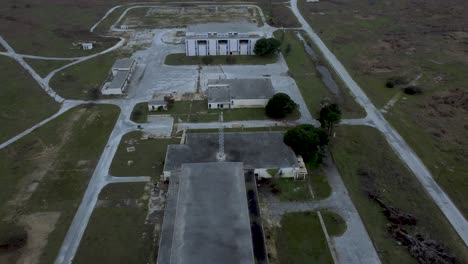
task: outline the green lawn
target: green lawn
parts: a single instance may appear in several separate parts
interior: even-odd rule
[[[111,207],[104,208],[95,208],[87,227],[75,257],[73,263],[151,263],[153,237],[152,235],[154,226],[150,224],[145,224],[147,207],[139,208]]]
[[[271,64],[276,62],[278,58],[277,56],[267,56],[263,57],[254,55],[228,56],[187,56],[183,53],[176,53],[174,54],[169,54],[166,58],[164,63],[167,65],[219,65],[227,64],[238,65],[262,65]]]
[[[140,182],[134,183],[130,182],[128,183],[119,183],[109,184],[104,187],[101,191],[99,195],[99,200],[112,200],[133,199],[140,199],[146,193],[145,188],[147,183]]]
[[[82,99],[84,100],[95,99],[92,92],[93,89],[100,89],[108,77],[112,66],[115,60],[123,56],[115,52],[111,52],[74,65],[59,72],[51,79],[50,86],[59,94],[63,97],[69,99]]]
[[[320,174],[310,174],[309,176],[310,184],[314,194],[316,200],[317,199],[324,199],[329,197],[332,191],[327,179],[327,177],[322,173],[318,173]]]
[[[162,173],[167,147],[167,145],[180,143],[180,139],[173,138],[167,139],[141,139],[142,135],[142,132],[136,131],[124,135],[112,162],[110,173],[114,176],[144,176],[159,177]],[[127,148],[133,146],[136,150],[132,152],[127,152]],[[128,165],[129,160],[133,161],[133,164]],[[132,142],[132,144],[127,143]]]
[[[57,112],[59,108],[59,104],[54,101],[24,69],[14,60],[0,55],[0,70],[2,78],[0,78],[0,122],[1,126],[0,133],[0,142],[3,142],[23,131],[29,128]]]
[[[346,222],[337,214],[328,210],[320,210],[321,214],[326,227],[327,231],[329,235],[335,237],[340,236],[346,231],[347,227]]]
[[[307,184],[307,180],[297,180],[286,178],[272,178],[272,184],[279,192],[277,194],[280,200],[291,201],[298,201],[313,200],[311,195]]]
[[[72,61],[51,60],[43,60],[29,59],[25,58],[25,60],[41,77],[45,77],[51,72],[56,69],[57,69],[72,62]]]
[[[10,218],[16,221],[21,218],[35,213],[54,212],[61,214],[54,230],[47,236],[47,242],[38,263],[53,263],[84,192],[117,118],[119,111],[118,107],[106,105],[98,106],[80,106],[72,109],[18,141],[4,149],[0,150],[0,202],[0,213],[5,219]]]
[[[411,234],[418,232],[429,238],[439,241],[446,245],[450,252],[464,262],[468,261],[468,255],[466,248],[445,217],[425,191],[417,179],[404,165],[390,147],[379,131],[369,127],[351,126],[341,126],[336,129],[336,137],[331,147],[332,153],[345,184],[383,263],[416,263],[403,246],[399,246],[387,231],[387,221],[382,212],[381,207],[367,197],[367,192],[374,192],[390,205],[403,211],[414,215],[418,221],[417,226],[406,228]]]
[[[281,221],[281,227],[277,228],[276,233],[276,247],[279,263],[284,264],[323,263],[333,263],[333,261],[324,235],[317,215],[315,212],[302,212],[298,213],[289,213],[284,215]]]

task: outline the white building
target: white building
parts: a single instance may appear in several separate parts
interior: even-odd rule
[[[168,103],[164,100],[155,100],[148,102],[148,110],[151,111],[164,111],[168,110]]]
[[[111,69],[112,75],[112,80],[106,83],[100,92],[104,95],[119,95],[124,93],[128,84],[130,80],[136,64],[135,60],[131,58],[123,58],[125,59],[120,59],[115,62]]]
[[[273,87],[270,78],[265,78],[263,79],[220,79],[208,80],[207,88],[208,106],[209,109],[238,108],[258,108],[265,107],[269,100],[274,94]]]
[[[256,41],[264,36],[264,33],[260,30],[256,24],[250,23],[208,23],[204,24],[197,24],[188,26],[186,32],[186,38],[185,42],[186,46],[186,56],[199,56],[232,55],[249,55],[254,54],[253,51]]]
[[[93,43],[89,42],[84,42],[86,43],[81,43],[82,49],[85,50],[92,50],[93,48]]]

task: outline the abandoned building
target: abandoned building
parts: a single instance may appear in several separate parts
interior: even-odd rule
[[[126,88],[131,78],[133,72],[136,65],[136,61],[131,58],[126,58],[122,59],[118,59],[114,64],[111,69],[112,78],[110,82],[106,82],[102,88],[101,93],[105,95],[119,95],[125,93]]]
[[[264,37],[264,33],[253,23],[207,23],[205,24],[197,24],[188,26],[186,30],[186,38],[185,43],[187,56],[204,56],[227,55],[252,55],[254,47],[257,40]]]
[[[168,102],[164,100],[153,100],[148,102],[148,110],[151,111],[167,111],[168,109]]]
[[[219,264],[217,263],[236,264],[241,263],[254,264],[254,258],[246,191],[243,164],[239,162],[211,162],[209,163],[187,163],[181,165],[179,171],[173,174],[170,181],[161,233],[157,263],[162,264],[172,263],[173,264],[194,263]]]
[[[263,78],[261,79],[218,79],[208,80],[207,87],[208,108],[211,109],[236,108],[246,108],[265,107],[269,100],[274,94],[274,90],[270,78]]]
[[[292,149],[287,146],[283,141],[283,132],[246,132],[242,133],[203,133],[187,134],[185,140],[185,144],[175,145],[169,145],[167,150],[162,177],[166,180],[181,169],[183,164],[192,163],[215,162],[220,160],[231,162],[242,162],[245,169],[253,169],[256,177],[259,178],[284,177],[289,178],[304,178],[307,173],[304,163],[301,158],[296,156]]]

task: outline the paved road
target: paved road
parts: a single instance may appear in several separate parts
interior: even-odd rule
[[[441,187],[434,181],[430,172],[420,159],[408,145],[395,129],[389,124],[380,112],[372,103],[363,91],[353,79],[344,67],[322,41],[301,15],[297,5],[297,0],[291,0],[291,7],[293,12],[301,24],[306,32],[314,42],[337,73],[351,91],[357,101],[367,112],[367,119],[371,121],[384,135],[391,146],[405,164],[414,174],[447,218],[463,241],[468,247],[468,223],[461,213]]]

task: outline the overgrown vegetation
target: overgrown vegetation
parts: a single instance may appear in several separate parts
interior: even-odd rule
[[[328,143],[328,135],[321,128],[316,128],[312,125],[306,124],[302,124],[304,125],[299,125],[287,131],[284,136],[284,142],[293,149],[296,154],[303,157],[305,162],[317,165],[321,163],[323,155],[323,149]]]
[[[270,117],[276,119],[283,118],[291,114],[298,109],[298,105],[290,98],[290,96],[284,93],[277,93],[271,98],[269,100],[265,108],[266,114]]]
[[[254,48],[254,53],[259,56],[270,56],[276,53],[280,47],[281,43],[280,41],[274,38],[262,38],[256,41]]]
[[[10,58],[0,56],[0,71],[3,77],[0,80],[0,122],[1,126],[0,133],[0,142],[4,142],[21,132],[29,128],[57,112],[59,108],[59,104],[54,101],[39,85],[17,62]]]
[[[373,193],[388,204],[406,214],[410,214],[417,219],[417,225],[404,227],[409,234],[425,234],[425,238],[440,241],[450,254],[454,255],[462,262],[466,262],[468,258],[466,247],[438,207],[428,195],[417,179],[406,167],[392,150],[380,132],[371,127],[349,126],[340,126],[335,129],[336,135],[331,150],[336,163],[345,184],[383,263],[416,263],[404,246],[399,246],[392,236],[387,231],[388,220],[382,212],[382,208],[369,197],[368,193]]]

